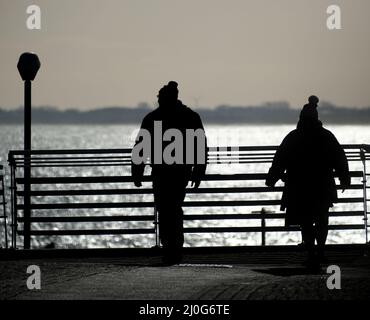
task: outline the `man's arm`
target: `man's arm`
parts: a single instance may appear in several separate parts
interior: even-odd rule
[[[351,184],[351,178],[350,176],[348,163],[344,150],[334,135],[332,135],[332,140],[333,152],[332,150],[333,158],[333,167],[335,171],[339,178],[341,187],[343,191],[348,188]]]
[[[194,145],[194,152],[195,158],[191,179],[192,183],[191,184],[194,188],[198,188],[205,175],[207,164],[208,153],[207,140],[203,124],[200,117],[197,113],[195,119],[195,124],[194,129],[197,130],[199,129],[203,131],[204,147],[202,144],[200,149],[199,147],[198,149],[198,145],[200,141],[197,140],[196,145]],[[198,152],[198,151],[202,153],[199,157]],[[203,161],[198,161],[198,159],[201,160],[205,160]]]
[[[140,163],[137,163],[137,161],[134,161],[133,156],[134,152],[132,152],[131,155],[131,173],[134,183],[136,187],[141,187],[142,185],[142,180],[144,172],[145,167],[145,163],[141,161]],[[138,135],[135,141],[135,144],[132,150],[133,150],[139,146],[137,145],[141,142],[141,138],[142,136],[139,131]],[[147,122],[145,117],[142,122],[140,130],[147,130]]]
[[[287,166],[287,162],[288,144],[288,137],[286,137],[278,148],[276,152],[271,166],[267,175],[266,181],[265,182],[266,186],[273,187],[274,187],[277,181],[282,178]]]

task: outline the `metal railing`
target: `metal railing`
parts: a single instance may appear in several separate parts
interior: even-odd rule
[[[129,234],[154,235],[158,246],[158,221],[153,201],[146,201],[152,192],[151,186],[134,189],[129,169],[130,163],[131,149],[101,149],[73,150],[32,150],[30,164],[25,163],[25,151],[10,151],[8,161],[10,166],[12,233],[12,247],[17,247],[17,237],[92,235],[120,235]],[[209,147],[208,166],[205,182],[199,189],[188,189],[184,205],[185,210],[184,221],[202,222],[196,226],[184,227],[184,233],[260,233],[262,246],[266,244],[266,234],[272,232],[299,231],[299,227],[287,227],[283,225],[270,225],[270,221],[284,219],[285,214],[267,209],[279,207],[282,185],[272,189],[264,185],[267,169],[271,163],[277,146],[243,146],[239,147]],[[350,163],[356,163],[358,169],[350,171],[354,182],[349,189],[357,194],[351,197],[340,197],[338,203],[356,205],[358,209],[329,212],[331,217],[363,217],[363,223],[329,224],[329,230],[364,230],[364,242],[368,243],[367,206],[367,176],[366,165],[370,158],[370,145],[343,145]],[[31,165],[31,215],[29,223],[33,226],[39,224],[37,229],[32,227],[29,233],[25,233],[24,228],[20,228],[26,221],[23,215],[24,183],[23,169],[27,165]],[[245,213],[227,213],[226,207],[253,208]],[[239,221],[254,220],[259,221],[258,225],[240,226]],[[239,172],[211,173],[238,166]],[[129,225],[117,229],[114,224],[134,222],[140,227]],[[203,221],[223,221],[225,225],[211,226]],[[81,228],[82,223],[96,223],[94,228]],[[198,208],[200,213],[187,213],[186,208]],[[80,201],[79,197],[92,197],[94,201]],[[119,209],[119,213],[110,214],[105,211]],[[97,210],[104,212],[97,215],[89,213]],[[144,182],[150,182],[150,176],[144,176]],[[66,229],[59,226],[69,223],[70,228]],[[200,212],[212,208],[215,212]],[[224,221],[236,221],[236,226]],[[256,166],[264,169],[256,173]],[[202,200],[188,199],[201,196]],[[107,223],[114,227],[103,227]],[[242,199],[234,199],[237,194]],[[40,228],[40,223],[47,227]],[[122,201],[111,201],[118,198]],[[275,193],[273,198],[270,193]]]
[[[5,186],[4,180],[3,165],[0,165],[0,221],[2,220],[3,225],[4,239],[5,247],[7,250],[8,246],[8,242],[7,225],[7,216],[6,205]]]

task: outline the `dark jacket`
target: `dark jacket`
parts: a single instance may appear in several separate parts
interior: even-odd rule
[[[296,130],[294,130],[286,136],[276,152],[274,159],[266,180],[266,185],[273,186],[281,178],[285,183],[281,205],[281,210],[288,209],[290,217],[295,215],[299,215],[303,208],[305,212],[310,211],[315,215],[315,209],[332,206],[338,200],[336,187],[334,177],[338,176],[343,187],[348,187],[350,184],[350,178],[347,160],[343,149],[340,145],[335,137],[330,131],[323,128],[319,121],[315,126],[299,124]]]
[[[151,159],[149,159],[152,169],[152,174],[153,179],[173,176],[174,179],[184,179],[188,181],[191,179],[196,180],[202,180],[205,174],[207,163],[207,149],[206,138],[205,141],[205,147],[204,151],[205,161],[204,163],[197,163],[196,144],[194,150],[194,164],[185,164],[186,160],[186,129],[194,129],[192,130],[202,129],[205,138],[203,125],[199,114],[184,105],[178,100],[175,106],[166,109],[159,107],[145,116],[141,125],[141,129],[145,129],[149,131],[151,135]],[[154,164],[154,131],[154,121],[161,121],[162,127],[162,133],[169,129],[178,129],[182,133],[183,141],[183,164]],[[132,175],[135,180],[141,181],[144,171],[145,164],[136,164],[132,163]],[[163,141],[162,146],[162,153],[165,148],[170,142]]]

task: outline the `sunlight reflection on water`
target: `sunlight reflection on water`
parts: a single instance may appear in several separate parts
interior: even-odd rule
[[[32,149],[57,149],[120,148],[131,147],[137,126],[131,125],[63,125],[59,126],[43,125],[33,125]],[[210,125],[205,127],[210,146],[221,145],[278,145],[289,131],[294,130],[294,125]],[[41,247],[54,241],[58,248],[88,247],[149,247],[155,244],[154,235],[114,235],[110,236],[86,236],[40,237],[31,239],[34,247]],[[185,246],[216,246],[259,245],[261,241],[261,235],[257,233],[224,233],[222,234],[186,234],[185,239]],[[0,125],[0,155],[3,164],[6,164],[8,150],[23,149],[23,127]],[[342,144],[370,142],[370,130],[368,126],[341,125],[333,125],[326,127],[333,132]],[[113,175],[128,174],[129,167],[113,167],[104,169],[94,168],[83,168],[53,169],[53,175],[83,175],[96,175],[109,174]],[[333,231],[329,233],[328,243],[341,243],[346,242],[359,243],[364,241],[364,230]],[[209,226],[259,226],[260,220],[226,220],[224,221],[185,221],[185,227]],[[220,165],[208,167],[208,173],[231,172],[266,172],[269,166],[265,164],[255,164],[252,169],[246,165]],[[268,244],[294,244],[300,242],[300,237],[299,233],[280,232],[267,234],[266,240]],[[262,209],[258,207],[226,207],[222,208],[206,208],[202,209],[203,214],[218,213],[249,213]],[[238,200],[259,199],[261,194],[212,194],[212,200]],[[88,210],[70,210],[64,214],[87,215],[108,215],[122,213],[119,209]],[[59,223],[52,226],[56,228],[72,229],[76,228],[101,228],[103,223]],[[109,228],[140,227],[147,228],[151,227],[151,223],[145,222],[131,222],[129,226],[126,222],[105,222],[104,227]],[[58,197],[57,202],[74,201],[106,201],[106,196],[76,196],[72,198]],[[331,218],[331,223],[362,223],[362,216],[352,218]],[[334,210],[363,210],[362,204],[351,204],[341,205],[337,204]],[[211,195],[189,194],[188,200],[202,200],[210,199]],[[199,213],[200,208],[184,208],[185,214]],[[109,197],[109,201],[124,201],[128,196],[117,196]],[[135,200],[152,201],[152,195],[140,195]],[[345,197],[359,196],[359,191],[346,191]],[[283,225],[283,220],[270,220],[267,225]],[[35,230],[48,228],[47,224],[32,224]],[[142,209],[124,209],[130,210],[130,214],[143,213]],[[351,169],[361,169],[361,165],[357,163],[351,163]],[[280,193],[271,193],[271,199],[280,199]],[[123,185],[114,184],[105,188],[123,187]],[[256,182],[248,181],[242,185],[251,186]],[[34,202],[43,202],[42,197],[37,197]],[[145,209],[146,214],[153,214],[152,209]],[[210,185],[215,182],[206,182],[203,186]],[[278,211],[279,207],[272,207],[272,211]],[[226,185],[236,185],[228,181]],[[5,167],[7,175],[9,169]],[[8,177],[6,183],[10,185]],[[39,173],[43,174],[42,169]]]

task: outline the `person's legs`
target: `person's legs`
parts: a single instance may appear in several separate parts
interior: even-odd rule
[[[171,184],[156,183],[153,184],[155,204],[158,212],[159,224],[159,237],[164,250],[164,254],[166,262],[177,262],[181,260],[182,248],[184,240],[183,229],[183,215],[182,206],[185,195],[185,187],[178,184]]]
[[[315,249],[314,251],[315,243],[315,238],[314,221],[311,208],[307,207],[301,208],[300,209],[300,223],[301,227],[302,239],[305,245],[305,249],[307,250],[307,261],[306,263],[310,266],[312,265],[315,260]]]
[[[328,212],[329,208],[325,207],[318,210],[318,214],[315,220],[315,236],[317,243],[317,247],[318,255],[319,259],[324,259],[324,253],[325,245],[328,233],[328,228],[329,216]]]
[[[183,212],[181,206],[172,202],[172,204],[167,207],[166,210],[159,214],[159,226],[160,236],[161,242],[163,246],[165,254],[172,262],[180,262],[182,255],[182,249],[184,241],[183,228]]]
[[[309,219],[305,218],[302,222],[301,227],[302,239],[303,241],[308,254],[308,259],[310,260],[314,258],[314,246],[315,238],[313,222]]]

